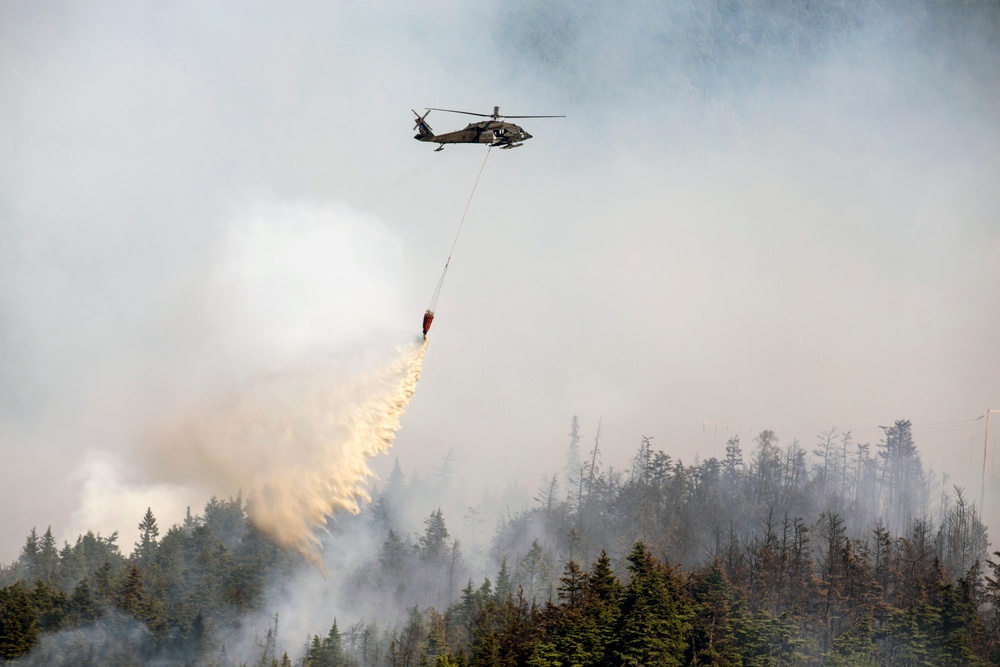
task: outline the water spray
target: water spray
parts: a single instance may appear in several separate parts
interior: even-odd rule
[[[204,408],[158,435],[161,465],[213,489],[248,490],[248,514],[256,526],[279,546],[298,552],[323,572],[319,534],[336,511],[360,512],[361,503],[371,500],[367,489],[373,474],[368,460],[390,448],[420,376],[427,342],[419,339],[396,346],[390,359],[379,349],[369,346],[323,359],[313,359],[297,368],[268,374],[246,383],[211,406]]]

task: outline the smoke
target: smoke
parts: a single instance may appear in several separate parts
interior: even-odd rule
[[[274,540],[319,565],[317,531],[336,510],[357,512],[372,473],[367,460],[390,447],[420,372],[425,347],[421,340],[401,331],[403,310],[397,297],[402,256],[397,240],[380,220],[345,206],[307,202],[268,202],[250,206],[234,217],[216,247],[210,262],[171,298],[164,312],[181,314],[176,318],[155,317],[147,328],[148,338],[157,344],[143,349],[143,374],[133,385],[143,387],[128,407],[135,423],[135,450],[144,484],[178,489],[188,497],[244,493],[252,520]],[[85,489],[108,486],[85,483]]]
[[[81,487],[77,506],[71,514],[67,533],[72,536],[83,535],[92,530],[109,535],[117,532],[124,537],[118,544],[127,552],[135,538],[137,520],[144,508],[150,508],[159,516],[184,516],[185,504],[191,502],[192,489],[173,483],[158,483],[152,484],[136,483],[133,478],[134,471],[123,468],[122,462],[107,452],[92,451],[88,453],[77,474]]]
[[[151,435],[160,466],[176,479],[193,480],[209,488],[249,490],[248,511],[257,527],[283,547],[296,550],[320,568],[317,532],[336,511],[360,512],[359,502],[369,500],[367,489],[372,472],[367,461],[390,447],[420,375],[427,343],[415,341],[396,345],[387,359],[380,345],[362,345],[344,353],[310,359],[293,368],[263,375],[208,406]]]
[[[118,530],[123,548],[130,547],[144,509],[150,507],[164,528],[182,519],[186,506],[195,510],[212,496],[243,495],[250,500],[252,517],[271,538],[316,560],[314,531],[335,510],[356,511],[371,472],[366,460],[389,447],[419,373],[424,348],[415,338],[419,309],[408,319],[400,295],[406,261],[397,235],[380,219],[343,204],[303,200],[259,202],[242,206],[212,222],[217,231],[204,244],[164,263],[169,270],[150,265],[149,289],[133,284],[143,298],[117,305],[115,291],[104,292],[106,307],[66,330],[67,337],[89,327],[106,333],[80,344],[86,354],[77,371],[53,354],[52,377],[60,380],[63,419],[35,420],[54,424],[49,439],[81,442],[80,453],[55,459],[69,468],[74,501],[56,535],[70,540],[90,530],[110,535]],[[41,336],[37,351],[49,349]],[[43,528],[52,518],[35,519]]]

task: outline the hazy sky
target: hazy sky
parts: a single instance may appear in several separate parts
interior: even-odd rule
[[[414,139],[412,108],[439,107],[524,114],[566,114],[568,118],[521,121],[535,137],[520,149],[490,153],[443,289],[420,383],[391,454],[375,463],[383,473],[397,456],[405,470],[429,470],[450,448],[471,489],[519,478],[529,489],[564,463],[571,418],[577,414],[588,449],[600,419],[603,462],[625,467],[644,434],[675,457],[711,456],[734,431],[746,442],[763,427],[811,448],[821,429],[855,429],[856,440],[878,442],[878,425],[910,418],[925,462],[978,492],[985,410],[1000,405],[1000,8],[988,1],[949,11],[949,3],[813,3],[714,11],[712,2],[549,3],[518,1],[465,3],[0,3],[0,504],[0,562],[12,561],[32,525],[70,540],[82,529],[133,531],[149,503],[165,525],[203,503],[151,471],[138,432],[176,406],[321,350],[418,330],[487,148],[453,145],[440,153]],[[433,111],[427,119],[436,132],[459,129],[471,118]]]

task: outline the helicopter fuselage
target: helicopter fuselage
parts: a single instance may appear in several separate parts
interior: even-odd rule
[[[514,147],[533,136],[516,124],[494,120],[471,123],[461,130],[436,135],[430,132],[421,132],[414,136],[415,139],[426,142],[439,143],[442,148],[444,144],[461,143],[474,143],[485,144],[503,148]]]

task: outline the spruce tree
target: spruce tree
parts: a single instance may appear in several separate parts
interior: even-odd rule
[[[49,526],[39,542],[39,546],[37,558],[35,575],[38,579],[55,585],[58,580],[59,568],[60,563],[59,552],[56,546],[56,542],[52,534],[51,526]]]
[[[718,559],[692,574],[689,584],[694,602],[695,615],[689,656],[692,665],[712,665],[716,667],[737,667],[743,664],[733,633],[732,620],[735,592]]]
[[[692,610],[689,603],[680,590],[679,581],[670,568],[654,557],[642,542],[637,542],[627,559],[631,579],[623,595],[614,654],[623,665],[634,665],[671,667],[683,665],[690,641]]]
[[[74,624],[79,625],[85,624],[97,619],[100,613],[97,603],[87,579],[82,579],[74,589],[69,599],[67,607],[67,616],[69,621]]]
[[[823,667],[878,667],[878,652],[874,640],[875,633],[872,618],[866,615],[857,620],[849,629],[834,640]]]
[[[499,572],[498,572],[494,595],[498,602],[502,602],[513,594],[513,585],[509,571],[506,557],[501,560],[501,567]]]
[[[425,522],[425,534],[418,539],[418,547],[421,560],[426,563],[439,563],[443,562],[447,549],[447,540],[449,536],[441,509],[437,508]]]
[[[37,612],[34,606],[31,593],[21,581],[0,589],[0,660],[14,659],[27,653],[38,642],[40,634],[40,626]]]
[[[117,605],[119,609],[132,616],[138,619],[143,619],[145,607],[144,584],[141,572],[134,563],[129,569],[127,573],[117,600]]]
[[[621,610],[622,586],[612,570],[610,558],[604,549],[595,562],[587,582],[587,590],[585,614],[593,620],[597,639],[595,658],[599,664],[606,664],[613,658],[611,654]]]
[[[148,565],[152,560],[158,544],[157,539],[159,535],[159,529],[155,518],[150,507],[147,511],[138,526],[140,533],[140,537],[139,541],[135,543],[135,548],[133,554],[133,558],[144,565]]]
[[[38,578],[39,574],[40,558],[39,560],[40,550],[39,539],[35,528],[33,527],[28,536],[23,547],[17,563],[19,570],[23,573],[22,577],[29,581],[33,581]]]

